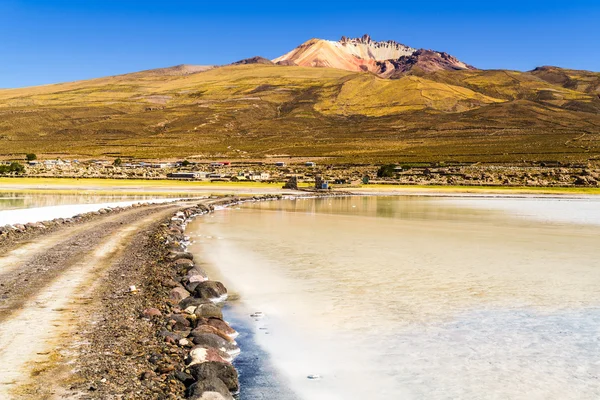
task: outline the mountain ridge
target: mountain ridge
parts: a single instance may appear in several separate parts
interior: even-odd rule
[[[343,40],[335,45],[316,39],[304,47],[317,45],[336,52],[326,68],[296,65],[289,59],[274,62],[257,56],[224,67],[184,65],[80,81],[0,91],[0,156],[21,158],[30,151],[46,157],[90,158],[95,157],[145,158],[180,157],[258,160],[273,154],[284,154],[290,157],[323,157],[334,163],[486,162],[491,163],[555,162],[596,162],[600,160],[600,73],[546,66],[527,72],[466,68],[447,53],[412,48],[395,42],[375,42],[369,37]]]

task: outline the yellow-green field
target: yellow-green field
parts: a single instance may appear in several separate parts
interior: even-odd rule
[[[600,187],[527,187],[505,186],[457,186],[425,185],[393,185],[369,184],[351,190],[356,193],[409,193],[413,192],[428,193],[442,193],[447,194],[451,193],[494,194],[542,194],[547,195],[558,194],[589,195],[600,195]]]
[[[247,194],[281,192],[282,183],[244,182],[212,182],[168,180],[104,179],[88,178],[84,179],[66,178],[28,178],[24,177],[10,178],[0,178],[0,192],[13,192],[71,194],[85,193],[92,194],[150,195],[189,196],[198,196],[214,194]]]
[[[249,194],[290,192],[281,190],[283,183],[243,182],[203,182],[160,180],[142,180],[53,178],[0,178],[0,192],[23,193],[82,194],[80,193],[99,194],[143,195],[198,196],[213,194],[235,194],[240,195]],[[600,188],[570,187],[566,188],[556,187],[516,187],[500,186],[496,187],[484,186],[445,186],[423,185],[392,185],[370,184],[355,188],[344,188],[339,190],[362,194],[382,193],[399,194],[424,193],[441,193],[445,194],[456,193],[491,194],[575,194],[600,195]],[[309,187],[309,183],[300,186]]]

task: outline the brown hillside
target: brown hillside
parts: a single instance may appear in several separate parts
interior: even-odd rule
[[[25,153],[34,152],[43,157],[60,156],[72,158],[121,157],[155,158],[214,157],[236,159],[255,159],[274,154],[304,157],[327,157],[333,162],[465,161],[474,162],[566,161],[581,162],[600,157],[600,120],[595,95],[548,82],[535,74],[506,71],[442,71],[421,76],[411,75],[395,80],[383,79],[367,72],[353,72],[336,69],[252,64],[214,68],[203,72],[168,73],[153,71],[54,85],[0,91],[0,135],[1,153],[6,158],[21,158]]]

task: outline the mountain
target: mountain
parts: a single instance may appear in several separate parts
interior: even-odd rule
[[[335,68],[317,68],[268,64],[256,58],[254,63],[210,68],[183,66],[67,83],[0,91],[0,157],[21,158],[31,151],[41,157],[90,158],[174,158],[262,160],[270,155],[286,155],[304,160],[316,157],[326,158],[328,163],[486,162],[507,164],[538,161],[587,162],[600,159],[600,102],[596,87],[600,73],[553,68],[528,72],[477,69],[443,70],[420,74],[413,68],[409,74],[401,74],[392,79],[384,79],[374,74]],[[382,53],[403,51],[400,47],[391,44]],[[415,51],[409,58],[426,56]]]
[[[363,71],[368,71],[387,78],[396,78],[403,74],[414,70],[423,73],[428,73],[440,70],[463,70],[475,68],[446,53],[431,50],[417,49],[392,41],[373,41],[369,35],[365,35],[360,38],[352,38],[342,37],[338,42],[319,39],[311,39],[288,53],[273,60],[273,62],[282,65],[295,65],[309,67],[329,67],[358,72]]]
[[[361,163],[466,162],[513,163],[551,161],[583,163],[600,161],[600,73],[545,66],[529,72],[477,69],[444,52],[413,48],[393,41],[377,42],[366,35],[355,39],[343,37],[339,42],[312,39],[282,57],[272,60],[256,56],[225,66],[182,65],[82,81],[18,89],[0,90],[0,158],[20,158],[32,152],[44,157],[89,158],[105,157],[136,158],[205,158],[261,160],[271,155],[305,158],[322,157],[331,163]]]

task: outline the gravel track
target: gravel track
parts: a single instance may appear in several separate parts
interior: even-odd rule
[[[0,257],[0,399],[20,398],[27,399],[60,398],[59,394],[67,390],[58,382],[73,381],[73,365],[83,366],[81,347],[87,342],[95,340],[90,330],[90,322],[104,306],[105,302],[126,295],[127,286],[140,280],[144,267],[151,259],[151,253],[146,251],[153,229],[183,205],[180,204],[161,204],[132,209],[86,222],[76,227],[65,227],[41,237],[35,242],[25,241]],[[108,335],[115,336],[115,332],[99,330],[104,334],[96,345],[101,345]],[[135,276],[129,276],[131,267],[139,273]],[[50,379],[39,379],[51,371]],[[75,397],[75,393],[71,391],[67,398]],[[85,330],[85,335],[74,341]],[[117,295],[115,285],[119,286]]]

